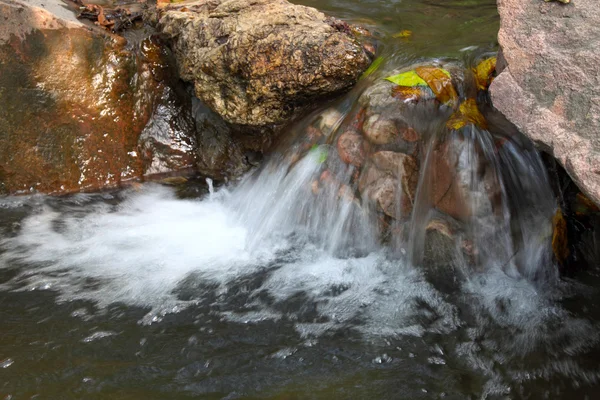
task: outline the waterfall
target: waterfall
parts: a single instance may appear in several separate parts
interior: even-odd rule
[[[472,278],[483,273],[542,285],[557,279],[550,246],[552,216],[556,207],[542,161],[533,146],[523,137],[496,124],[465,123],[454,129],[446,124],[458,108],[438,104],[431,92],[423,91],[424,98],[416,103],[392,97],[394,84],[378,78],[368,78],[347,95],[310,114],[284,132],[263,164],[239,181],[215,188],[211,179],[206,179],[207,198],[178,200],[170,189],[152,185],[100,197],[81,195],[55,205],[50,198],[35,206],[36,212],[24,220],[18,234],[0,240],[2,264],[35,264],[34,271],[16,275],[12,282],[27,289],[60,288],[65,299],[92,299],[104,306],[118,302],[152,307],[144,323],[191,304],[185,295],[197,279],[209,281],[224,292],[236,281],[257,275],[263,279],[249,303],[271,316],[279,314],[275,305],[301,293],[312,298],[330,326],[347,323],[361,316],[384,323],[380,301],[387,296],[405,297],[422,290],[425,301],[433,307],[444,308],[430,286],[451,293],[473,284]],[[397,312],[401,328],[414,307]],[[460,95],[469,93],[469,81],[461,75]],[[451,327],[454,311],[439,309]],[[261,298],[263,291],[273,298],[269,302]],[[86,211],[70,212],[83,204]],[[454,63],[445,68],[460,70]]]

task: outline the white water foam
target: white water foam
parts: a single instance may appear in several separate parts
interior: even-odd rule
[[[140,190],[127,192],[124,200],[116,206],[103,202],[86,204],[76,212],[69,208],[61,211],[46,205],[23,221],[18,236],[1,240],[0,245],[4,251],[0,258],[3,267],[24,266],[18,276],[2,286],[0,290],[57,290],[60,301],[91,300],[103,308],[115,303],[152,308],[143,322],[154,322],[164,313],[177,311],[196,301],[202,301],[204,293],[194,293],[191,300],[180,300],[178,290],[190,279],[221,287],[215,292],[227,295],[227,286],[246,276],[268,269],[268,274],[258,288],[248,295],[259,311],[228,310],[223,314],[232,321],[249,321],[281,318],[281,311],[258,300],[258,293],[267,292],[276,306],[300,294],[310,303],[314,303],[321,322],[315,324],[299,320],[296,327],[301,334],[309,336],[359,320],[368,332],[420,335],[424,330],[407,321],[416,312],[414,299],[420,298],[445,315],[451,307],[441,301],[435,291],[417,270],[404,267],[400,261],[386,260],[382,252],[375,252],[363,257],[337,258],[323,249],[306,241],[288,241],[285,235],[277,234],[276,223],[271,226],[273,235],[269,237],[260,228],[260,221],[255,225],[250,225],[248,214],[241,214],[225,189],[204,199],[194,200],[177,200],[170,188],[148,185]],[[285,226],[283,233],[294,227]],[[257,231],[264,235],[257,239]],[[276,267],[268,266],[275,261]]]
[[[274,255],[268,252],[255,252],[251,254],[245,250],[247,230],[235,221],[231,212],[220,202],[208,200],[202,201],[177,200],[168,188],[149,186],[138,192],[131,192],[124,201],[115,208],[102,203],[89,206],[84,216],[58,212],[47,207],[24,221],[18,236],[1,241],[7,251],[2,257],[5,262],[31,265],[16,279],[25,285],[24,290],[57,289],[63,300],[84,299],[93,300],[103,307],[116,302],[145,307],[175,306],[179,303],[172,293],[178,282],[192,272],[200,272],[207,278],[221,281],[240,274],[252,272]]]
[[[463,281],[461,293],[448,294],[437,291],[418,270],[400,260],[387,258],[383,250],[359,257],[337,257],[309,241],[296,241],[274,231],[272,237],[263,236],[257,247],[256,227],[248,226],[248,216],[242,215],[226,190],[217,191],[205,199],[178,200],[170,188],[148,185],[137,191],[129,191],[118,205],[89,201],[78,207],[52,207],[47,204],[23,221],[18,235],[1,240],[0,268],[20,268],[16,277],[0,286],[0,290],[56,290],[59,301],[92,300],[101,310],[114,303],[150,308],[141,323],[158,322],[165,313],[173,313],[208,299],[220,303],[216,310],[224,320],[241,323],[286,319],[293,322],[299,335],[309,340],[333,331],[352,329],[371,339],[398,340],[407,336],[425,339],[425,335],[458,335],[459,330],[466,333],[449,351],[489,378],[489,392],[499,394],[506,390],[506,380],[495,366],[512,360],[517,364],[510,372],[512,379],[527,380],[532,376],[527,365],[518,365],[522,356],[542,348],[557,356],[536,369],[536,376],[565,375],[595,383],[600,376],[569,361],[573,354],[585,353],[600,341],[596,324],[570,315],[554,301],[562,294],[547,293],[525,279],[514,279],[496,268]],[[261,282],[244,290],[244,307],[228,299],[239,295],[238,282],[262,274]],[[430,364],[444,365],[446,355],[442,352],[427,356]],[[180,296],[181,290],[194,293],[185,300]]]
[[[60,302],[81,299],[96,302],[101,309],[115,303],[151,308],[143,323],[158,321],[162,314],[178,311],[187,306],[205,300],[211,293],[220,296],[225,305],[220,312],[230,321],[249,322],[286,317],[296,321],[296,328],[302,336],[318,336],[327,330],[352,327],[368,335],[395,336],[404,335],[421,336],[427,332],[446,334],[463,326],[456,304],[434,288],[418,270],[397,259],[389,259],[383,250],[375,250],[363,256],[338,257],[317,244],[291,237],[298,219],[291,215],[298,196],[288,192],[289,204],[274,202],[275,194],[310,182],[316,164],[308,161],[296,175],[298,180],[272,179],[279,187],[270,187],[264,180],[255,185],[245,184],[232,193],[222,189],[203,199],[178,200],[170,188],[153,185],[126,192],[123,201],[116,206],[101,202],[88,202],[74,212],[72,208],[44,206],[23,221],[18,235],[1,240],[0,267],[22,266],[18,275],[2,286],[0,290],[57,290]],[[526,280],[516,280],[497,270],[463,283],[464,296],[473,296],[472,307],[498,325],[524,328],[518,339],[520,346],[532,349],[539,340],[547,340],[544,324],[568,317],[551,299]],[[245,310],[227,304],[230,287],[237,282],[258,273],[265,273],[256,287],[248,290]],[[297,306],[287,304],[295,298],[314,307],[315,316],[304,317]],[[268,221],[268,230],[257,214],[269,213],[269,209],[259,209],[260,204],[272,204],[271,211],[278,217]],[[573,321],[578,330],[589,332],[593,327]],[[194,292],[182,300],[181,289]],[[270,300],[265,302],[262,293],[267,293]],[[505,302],[498,308],[498,299]],[[322,229],[326,237],[328,226]]]

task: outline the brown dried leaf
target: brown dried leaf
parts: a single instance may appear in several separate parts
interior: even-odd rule
[[[434,93],[437,99],[442,103],[452,105],[456,104],[458,97],[458,95],[452,84],[449,74],[440,68],[432,67],[422,67],[424,66],[415,68],[417,75],[425,81]]]
[[[584,216],[600,212],[600,208],[582,193],[580,192],[576,194],[575,205],[575,211],[576,215],[580,216]]]
[[[568,245],[567,230],[567,224],[565,219],[560,209],[558,209],[555,214],[553,218],[553,226],[552,247],[554,255],[557,261],[561,265],[563,265],[570,253]]]
[[[107,18],[106,17],[104,13],[104,9],[100,6],[96,6],[98,7],[98,20],[97,20],[100,25],[106,27],[110,27],[114,25],[114,21],[111,21]]]
[[[396,86],[392,90],[392,96],[401,100],[405,102],[415,102],[419,101],[422,95],[422,90],[418,87]]]

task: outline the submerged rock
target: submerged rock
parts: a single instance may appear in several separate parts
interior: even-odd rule
[[[144,177],[148,174],[161,173],[192,167],[195,162],[193,137],[188,136],[191,121],[165,78],[168,74],[164,50],[151,40],[134,45],[91,25],[82,24],[60,0],[0,0],[0,14],[3,19],[0,29],[0,157],[0,179],[3,192],[18,193],[35,191],[57,193],[97,189],[117,185],[123,181]]]
[[[569,6],[555,2],[539,2],[516,0],[499,0],[498,5],[501,21],[499,40],[503,57],[502,64],[506,66],[492,84],[490,90],[494,106],[499,110],[526,135],[552,155],[562,164],[573,179],[596,203],[600,205],[600,107],[598,67],[600,63],[600,9],[596,0],[578,0]]]
[[[210,108],[230,123],[242,125],[259,126],[284,123],[298,111],[312,104],[315,99],[342,91],[351,87],[370,63],[370,59],[344,22],[331,18],[312,8],[292,4],[284,0],[257,0],[250,2],[243,0],[211,0],[180,3],[168,6],[160,11],[159,28],[171,41],[177,60],[181,78],[194,84],[196,95]]]
[[[414,157],[405,154],[388,151],[381,151],[372,155],[370,165],[363,170],[358,186],[359,191],[365,196],[375,202],[379,210],[391,217],[397,219],[409,216],[412,209],[418,178],[418,164]]]
[[[337,149],[340,157],[343,162],[359,167],[361,166],[365,158],[365,148],[363,140],[360,134],[352,131],[347,131],[340,135],[337,141]]]

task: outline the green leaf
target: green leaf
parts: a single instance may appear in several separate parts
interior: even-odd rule
[[[316,144],[311,147],[310,152],[312,153],[316,153],[318,157],[318,162],[321,164],[325,162],[327,160],[328,156],[328,150],[326,146],[320,146]]]
[[[377,57],[371,64],[365,72],[361,75],[360,79],[362,79],[369,76],[375,72],[380,66],[384,60],[384,58],[382,57]]]
[[[414,70],[413,70],[385,78],[387,80],[400,86],[414,87],[415,86],[428,86],[427,82],[420,77]]]
[[[327,160],[328,156],[328,152],[325,150],[324,152],[323,150],[319,156],[319,163],[323,163]]]

